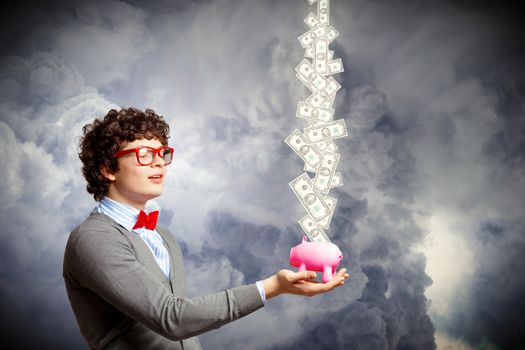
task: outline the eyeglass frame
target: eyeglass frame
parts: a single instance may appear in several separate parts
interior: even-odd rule
[[[113,157],[118,158],[130,153],[135,152],[137,161],[140,166],[146,166],[150,165],[154,162],[157,155],[164,160],[163,156],[160,155],[160,151],[164,149],[169,149],[169,150],[172,154],[172,158],[169,163],[165,163],[165,165],[170,165],[173,159],[174,149],[175,148],[167,146],[163,146],[158,148],[154,148],[149,146],[142,146],[134,148],[125,150],[121,150],[113,154]],[[154,154],[151,162],[147,164],[142,164],[140,160],[139,159],[139,150],[145,148],[153,150]]]

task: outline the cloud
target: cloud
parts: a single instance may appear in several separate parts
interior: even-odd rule
[[[79,2],[75,9],[75,16],[64,23],[57,36],[55,50],[70,62],[74,62],[85,78],[88,84],[103,88],[107,84],[128,80],[130,71],[134,64],[147,53],[151,51],[156,45],[155,39],[148,30],[145,23],[147,16],[145,11],[121,1],[90,1],[88,2]]]
[[[435,283],[428,289],[432,303],[430,309],[432,317],[442,331],[448,331],[450,335],[468,340],[474,346],[480,346],[485,338],[503,348],[523,343],[521,336],[511,336],[505,325],[514,324],[522,309],[509,306],[512,296],[523,291],[521,284],[511,284],[506,288],[494,287],[500,292],[490,291],[484,287],[489,279],[497,281],[520,273],[504,259],[496,258],[498,254],[507,256],[509,246],[511,261],[518,261],[517,254],[523,254],[522,234],[523,190],[523,163],[522,142],[518,141],[524,130],[522,120],[523,94],[518,93],[522,77],[510,74],[516,65],[503,65],[521,55],[512,49],[512,39],[503,39],[515,29],[509,16],[509,27],[502,27],[497,16],[490,20],[478,12],[468,12],[449,5],[428,8],[385,6],[376,3],[352,6],[353,11],[362,14],[341,30],[341,37],[351,37],[357,32],[366,33],[348,42],[349,59],[362,69],[370,68],[376,87],[386,95],[389,109],[388,114],[376,127],[377,131],[392,133],[397,136],[388,154],[392,161],[390,171],[381,177],[381,192],[405,201],[413,214],[417,225],[431,234],[424,251],[428,256],[428,270]],[[490,227],[498,227],[507,234],[497,236],[502,245],[487,245],[482,241]],[[378,16],[361,15],[379,5],[384,9],[379,16],[382,26],[377,26]],[[484,305],[491,305],[492,322],[486,321],[481,315]],[[438,259],[446,255],[459,258],[443,265]],[[439,13],[447,13],[446,24],[437,20]],[[407,20],[407,16],[417,10],[418,18]],[[387,34],[379,31],[386,25],[391,29]]]
[[[4,304],[10,335],[21,329],[34,329],[34,342],[72,348],[83,343],[66,299],[60,275],[62,255],[68,232],[86,217],[95,204],[85,190],[76,148],[82,126],[118,106],[152,107],[168,119],[176,157],[167,176],[164,195],[157,200],[162,210],[161,220],[175,235],[184,250],[190,295],[256,281],[286,267],[290,247],[299,243],[302,235],[296,223],[303,211],[287,184],[302,171],[301,163],[282,141],[293,129],[305,126],[295,115],[296,103],[308,95],[292,71],[304,54],[295,37],[307,29],[302,20],[311,8],[304,2],[219,1],[162,3],[84,1],[34,6],[32,11],[16,12],[21,21],[9,20],[9,30],[2,31],[2,42],[10,44],[0,61],[0,159],[5,165],[0,173],[3,273],[0,281]],[[434,348],[434,343],[445,346],[475,346],[491,343],[504,348],[523,343],[517,320],[523,310],[517,302],[525,287],[517,279],[523,248],[523,124],[522,57],[515,23],[498,8],[474,6],[468,2],[404,1],[333,1],[331,22],[341,34],[331,47],[344,62],[345,72],[335,77],[343,86],[336,99],[336,115],[345,119],[351,136],[339,142],[344,186],[332,192],[339,200],[329,233],[345,254],[343,265],[350,269],[351,279],[335,292],[311,298],[285,296],[270,300],[263,310],[201,337],[202,345],[215,348]],[[63,334],[50,340],[57,328],[47,320],[55,319]],[[440,256],[454,260],[442,266]]]

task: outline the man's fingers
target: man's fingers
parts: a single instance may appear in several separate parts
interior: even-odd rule
[[[293,276],[291,281],[293,282],[297,282],[303,280],[308,280],[316,278],[317,274],[313,271],[304,271],[296,273],[294,276]]]

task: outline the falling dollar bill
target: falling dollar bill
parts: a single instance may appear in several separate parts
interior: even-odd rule
[[[313,145],[318,147],[321,151],[325,151],[334,152],[339,148],[332,140],[328,140],[324,141],[320,141],[313,144]]]
[[[313,43],[315,40],[324,36],[327,34],[328,30],[326,26],[316,26],[300,36],[298,38],[299,41],[303,47],[304,48]]]
[[[321,74],[326,75],[328,67],[328,40],[325,38],[321,38],[316,40],[314,44],[315,49],[315,53],[313,61],[314,70],[317,74]]]
[[[333,77],[329,77],[329,78],[325,80],[325,85],[323,89],[319,91],[321,96],[327,101],[330,97],[334,96],[341,87],[341,86]]]
[[[330,188],[333,188],[343,186],[344,182],[343,184],[342,176],[340,172],[336,172],[333,176],[330,184]],[[317,172],[317,168],[311,167],[307,164],[305,162],[303,169],[305,171],[315,173]]]
[[[314,190],[311,180],[307,174],[308,173],[303,173],[295,179],[290,182],[289,185],[300,201],[303,206],[310,215],[314,220],[318,221],[324,218],[330,214],[330,210],[328,204],[324,200],[321,194]]]
[[[328,108],[333,108],[333,105],[335,101],[335,94],[331,95],[327,96],[329,97],[323,97],[325,98],[323,102],[321,103],[321,107]],[[313,91],[312,93],[314,93]]]
[[[297,72],[296,75],[297,78],[303,82],[303,83],[311,92],[315,92],[318,91],[312,83],[312,82],[309,81],[308,78],[305,77],[301,74]]]
[[[296,67],[295,69],[296,71],[297,72],[306,78],[309,79],[312,73],[314,72],[311,64],[307,59],[303,59]]]
[[[346,127],[344,119],[340,119],[333,122],[322,125],[305,127],[304,132],[305,130],[305,138],[308,143],[313,143],[324,140],[331,140],[348,136]]]
[[[306,103],[302,101],[298,102],[298,106],[296,114],[298,117],[327,122],[331,121],[333,119],[334,111],[332,108],[317,108],[310,106]]]
[[[328,26],[328,30],[326,35],[329,41],[330,42],[331,42],[336,39],[339,35],[339,33],[334,27],[330,26],[329,28]]]
[[[332,62],[328,63],[328,75],[330,75],[342,72],[344,71],[342,61],[339,57],[339,59],[333,60]]]
[[[329,140],[325,141],[321,141],[311,144],[322,152],[321,153],[325,151],[334,152],[339,148],[332,140]],[[326,121],[325,123],[321,123],[321,124],[326,125]]]
[[[306,98],[305,102],[310,105],[314,107],[322,107],[324,102],[327,101],[329,96],[323,95],[319,92],[314,92],[307,98]]]
[[[329,238],[324,231],[315,221],[315,220],[310,217],[310,215],[306,215],[305,217],[301,218],[298,222],[305,233],[312,242],[330,242]]]
[[[319,23],[319,22],[316,15],[314,13],[310,13],[304,20],[305,23],[311,28],[312,28],[318,25]]]
[[[318,168],[312,167],[306,163],[305,163],[303,167],[304,172],[305,171],[312,172],[316,172]]]
[[[322,158],[322,154],[308,143],[299,130],[295,129],[285,140],[285,141],[299,156],[303,161],[313,167],[317,167],[318,164],[320,164]]]
[[[328,79],[326,79],[323,75],[317,74],[312,74],[310,78],[311,81],[317,91],[321,91],[325,90],[328,84]]]
[[[343,185],[343,183],[342,176],[340,172],[336,172],[333,176],[330,184],[330,188],[333,188],[338,187]]]
[[[329,0],[319,0],[318,3],[318,9],[319,23],[326,25],[330,24],[329,23]]]
[[[314,54],[314,46],[312,45],[305,47],[305,55],[303,55],[307,58],[313,58]]]
[[[321,227],[325,229],[329,229],[330,224],[334,213],[337,202],[337,198],[325,195],[323,198],[328,205],[330,209],[330,214],[326,217],[320,220],[320,221],[316,223]]]
[[[319,91],[319,90],[324,91],[329,83],[329,80],[323,76],[315,73],[312,65],[307,59],[303,59],[300,63],[295,69],[297,73],[301,74],[302,78],[299,79],[305,78],[311,86],[315,87],[315,89]]]
[[[336,153],[325,151],[322,156],[322,159],[317,171],[313,184],[314,184],[314,189],[322,193],[327,194],[330,189],[330,184],[333,176],[337,168],[338,162],[339,164],[340,155]]]

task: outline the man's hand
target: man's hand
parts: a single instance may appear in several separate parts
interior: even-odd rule
[[[316,272],[312,271],[295,272],[285,269],[281,270],[275,275],[263,280],[266,298],[267,300],[281,294],[291,294],[308,296],[310,297],[318,294],[327,292],[339,286],[344,284],[344,282],[349,276],[346,272],[346,268],[342,268],[330,282],[325,283],[321,283],[314,280],[317,276]]]

